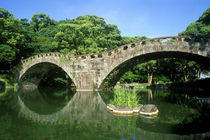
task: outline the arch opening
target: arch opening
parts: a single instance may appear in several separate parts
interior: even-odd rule
[[[171,59],[171,61],[184,61],[182,62],[190,61],[197,62],[195,63],[201,65],[203,70],[205,70],[209,71],[210,69],[210,62],[208,57],[205,57],[194,54],[182,52],[168,52],[164,51],[166,52],[160,52],[150,53],[138,56],[130,59],[120,64],[108,74],[107,75],[105,79],[103,79],[102,83],[100,86],[101,89],[112,88],[116,85],[116,83],[120,81],[120,79],[124,74],[130,70],[135,66],[138,64],[142,64],[153,60],[161,62],[163,65],[166,58]],[[148,73],[141,73],[147,78],[148,78]],[[178,73],[174,73],[175,76]],[[143,82],[149,82],[144,80]],[[157,82],[157,79],[156,81],[153,82]],[[171,64],[169,63],[168,63],[169,65]],[[176,67],[173,68],[176,69]],[[182,74],[183,76],[183,71]],[[196,69],[195,71],[197,71]],[[130,82],[132,82],[131,80]],[[174,80],[173,82],[175,82]]]
[[[55,104],[59,104],[61,105],[65,104],[72,98],[76,91],[76,87],[74,83],[70,77],[63,69],[56,65],[48,62],[42,62],[44,63],[39,63],[32,66],[28,69],[26,71],[20,78],[19,83],[19,91],[21,98],[26,98],[29,102],[29,100],[33,100],[35,98],[40,99],[40,101],[44,102],[49,105]]]
[[[25,72],[20,78],[19,83],[19,87],[22,88],[29,88],[33,89],[34,88],[45,87],[62,88],[66,87],[75,88],[75,85],[73,81],[70,77],[68,73],[67,73],[61,68],[55,64],[47,62],[41,62],[43,63],[39,63],[32,66],[28,69]]]

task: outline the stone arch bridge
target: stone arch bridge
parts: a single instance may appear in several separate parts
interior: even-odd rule
[[[210,66],[210,38],[204,38],[196,39],[191,37],[183,36],[176,36],[174,37],[166,37],[150,39],[145,40],[136,42],[121,46],[110,51],[105,50],[102,54],[78,55],[68,55],[55,52],[44,53],[33,56],[23,60],[21,60],[21,69],[18,78],[20,87],[27,88],[36,88],[44,75],[55,67],[59,67],[65,71],[69,75],[76,87],[77,91],[88,91],[100,88],[101,85],[105,78],[116,68],[129,60],[134,59],[150,60],[153,59],[169,57],[177,57],[184,58],[197,61],[201,63],[204,63]]]

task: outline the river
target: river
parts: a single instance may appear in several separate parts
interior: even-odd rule
[[[159,113],[157,117],[151,118],[137,115],[133,116],[117,116],[107,111],[106,106],[113,97],[113,92],[109,91],[91,92],[76,92],[66,89],[46,89],[17,91],[13,89],[6,89],[5,91],[1,91],[0,96],[0,139],[23,140],[186,140],[205,140],[210,138],[210,100],[209,96],[202,92],[197,91],[195,94],[190,94],[185,91],[185,92],[165,90],[159,90],[141,89],[137,91],[140,98],[139,104],[154,104],[159,108]]]

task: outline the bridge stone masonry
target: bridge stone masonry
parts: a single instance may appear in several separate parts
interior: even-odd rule
[[[21,60],[21,69],[18,78],[20,87],[25,88],[37,88],[41,79],[46,74],[55,67],[59,67],[65,71],[69,76],[72,80],[76,87],[77,91],[87,91],[98,90],[106,77],[116,68],[125,62],[135,58],[149,60],[160,58],[171,57],[185,58],[190,60],[194,60],[207,65],[210,66],[210,38],[200,38],[198,39],[187,36],[175,36],[173,37],[166,37],[150,39],[124,45],[109,51],[105,50],[105,51],[99,54],[75,55],[68,55],[55,52],[44,53],[33,56],[23,60]]]

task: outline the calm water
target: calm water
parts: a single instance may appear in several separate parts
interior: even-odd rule
[[[106,111],[106,105],[113,97],[113,92],[73,92],[68,90],[44,89],[29,91],[15,91],[12,89],[8,89],[0,93],[0,139],[29,140],[101,140],[186,140],[196,140],[209,139],[210,137],[210,98],[198,93],[191,95],[185,92],[176,92],[160,90],[158,91],[146,90],[142,90],[138,92],[141,104],[146,104],[151,103],[157,105],[160,112],[158,116],[154,118],[148,118],[140,116],[116,116]]]

